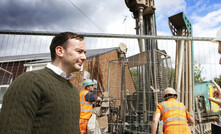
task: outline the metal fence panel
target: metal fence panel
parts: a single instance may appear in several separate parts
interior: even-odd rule
[[[176,64],[176,42],[180,40],[184,40],[193,44],[194,63],[188,63],[184,62],[180,64],[182,65],[190,64],[200,68],[202,70],[201,77],[206,79],[204,81],[220,77],[221,72],[219,63],[218,65],[219,57],[217,51],[218,45],[209,41],[213,38],[189,37],[155,36],[119,35],[115,34],[98,34],[82,33],[85,37],[85,41],[87,50],[92,50],[96,49],[98,55],[94,54],[94,57],[90,57],[84,64],[84,70],[75,74],[72,81],[81,91],[84,78],[90,78],[95,80],[98,82],[95,94],[102,96],[105,101],[100,104],[95,105],[95,109],[97,110],[98,122],[103,133],[113,133],[117,132],[126,133],[150,133],[153,116],[157,103],[163,102],[163,90],[167,87],[175,87],[175,80],[176,78],[174,73]],[[50,60],[49,48],[52,37],[59,33],[37,32],[0,31],[0,86],[8,85],[21,74],[27,71],[43,68]],[[186,101],[189,97],[184,95],[189,94],[195,95],[189,90],[181,90],[181,101],[190,107],[193,107],[190,111],[196,120],[197,121],[196,126],[192,127],[192,131],[199,133],[199,128],[201,123],[204,123],[205,131],[207,131],[209,123],[217,121],[216,114],[213,114],[214,119],[205,117],[211,114],[205,112],[201,119],[207,120],[200,123],[195,106],[195,96],[193,96],[193,104],[191,105]],[[148,51],[148,50],[143,53],[139,53],[138,43],[137,39],[157,39],[158,45],[158,49],[153,52]],[[128,48],[126,55],[119,53],[118,46],[123,42]],[[150,54],[154,55],[154,62],[150,62]],[[158,92],[154,92],[151,86],[153,86],[160,91]],[[107,48],[118,48],[107,51],[101,54]],[[152,64],[156,64],[156,68],[151,68]],[[146,71],[142,71],[144,67]],[[202,100],[202,94],[200,98]],[[162,128],[162,123],[160,125]]]

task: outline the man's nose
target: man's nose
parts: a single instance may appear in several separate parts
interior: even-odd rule
[[[83,54],[82,55],[81,59],[84,60],[86,60],[87,59],[85,53]]]

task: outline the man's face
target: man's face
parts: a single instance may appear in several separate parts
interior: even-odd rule
[[[86,60],[86,56],[85,55],[86,51],[85,44],[83,40],[82,41],[75,39],[70,39],[66,42],[67,44],[67,46],[65,50],[64,48],[64,53],[62,61],[62,63],[68,71],[73,72],[79,71],[80,70],[82,65],[84,64],[82,63]]]
[[[87,86],[89,87],[89,91],[91,91],[91,93],[94,89],[94,86],[93,85],[89,85],[91,86]]]
[[[89,85],[85,87],[85,89],[91,92],[94,90],[94,86],[93,85]]]

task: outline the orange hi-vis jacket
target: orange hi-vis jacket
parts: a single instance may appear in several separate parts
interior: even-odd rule
[[[88,119],[89,120],[92,114],[92,110],[93,106],[91,102],[86,101],[85,98],[86,94],[90,92],[87,90],[82,90],[80,93],[80,104],[81,108],[80,117],[82,119]]]
[[[190,113],[184,105],[184,104],[177,101],[173,98],[171,98],[159,104],[158,105],[156,110],[155,113],[161,113],[162,118],[163,122],[163,129],[165,133],[166,129],[169,129],[173,130],[175,132],[180,132],[179,134],[183,133],[179,131],[185,131],[185,133],[190,133],[190,131],[187,123],[187,119],[191,117]],[[170,130],[167,130],[168,131]]]

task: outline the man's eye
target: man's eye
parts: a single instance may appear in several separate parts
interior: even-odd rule
[[[83,50],[76,50],[76,52],[81,54],[82,53],[86,54],[87,53]]]
[[[79,53],[82,53],[84,51],[79,51]]]

